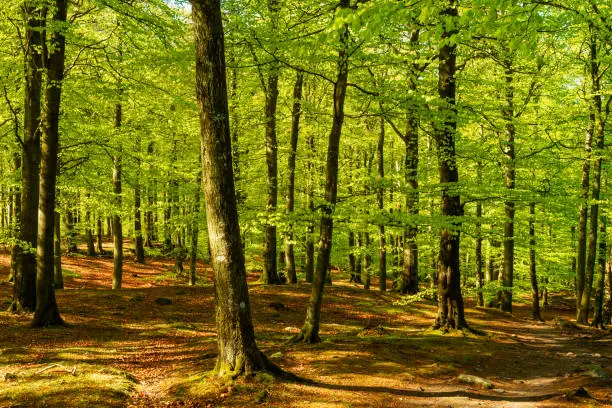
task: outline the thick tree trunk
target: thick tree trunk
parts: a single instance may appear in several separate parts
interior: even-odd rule
[[[321,308],[325,279],[329,269],[332,244],[333,226],[333,213],[337,198],[339,150],[344,118],[344,103],[346,94],[348,75],[348,51],[349,29],[346,24],[340,38],[341,47],[338,58],[338,71],[334,89],[334,108],[332,128],[329,137],[326,164],[325,203],[322,207],[317,261],[307,313],[304,325],[300,333],[291,340],[297,342],[315,343],[320,341],[319,331]],[[340,7],[347,9],[351,3],[347,0],[340,0]]]
[[[112,217],[113,253],[113,270],[112,289],[116,290],[121,288],[122,283],[123,265],[123,245],[122,222],[120,214],[122,203],[122,161],[121,152],[118,150],[113,159],[113,187],[115,206],[114,213]],[[118,132],[122,123],[122,106],[119,102],[115,107],[115,128]]]
[[[606,236],[607,218],[603,214],[600,218],[600,222],[599,227],[600,229],[598,261],[598,282],[596,290],[594,315],[592,323],[593,326],[598,328],[605,329],[604,314],[605,277],[606,275],[607,234]]]
[[[380,119],[380,129],[377,150],[378,176],[377,201],[378,210],[382,212],[384,209],[384,192],[383,183],[385,174],[384,171],[384,154],[385,132],[385,123],[382,117]],[[378,253],[379,257],[379,289],[381,292],[385,292],[387,288],[387,271],[386,248],[385,225],[381,223],[378,227],[379,231],[379,249]]]
[[[220,0],[191,0],[196,48],[196,87],[200,116],[202,155],[205,199],[213,269],[215,273],[216,320],[219,353],[215,370],[219,377],[236,376],[266,369],[280,375],[281,370],[267,359],[256,344],[249,300],[244,257],[239,224],[232,166],[231,147],[225,66],[223,31]]]
[[[591,119],[594,119],[595,147],[595,151],[593,163],[593,173],[591,194],[590,217],[588,248],[586,265],[580,300],[577,312],[577,322],[587,325],[590,312],[590,305],[597,253],[597,241],[599,217],[599,210],[600,188],[602,169],[602,156],[604,152],[605,125],[602,115],[602,101],[600,90],[599,61],[597,61],[597,43],[595,34],[592,34],[591,45],[591,76],[593,96],[591,110],[592,112]]]
[[[31,327],[44,327],[64,324],[57,306],[55,294],[54,248],[56,183],[59,143],[59,122],[62,84],[64,73],[65,47],[65,38],[62,24],[66,22],[67,12],[67,0],[56,0],[55,4],[52,27],[55,31],[50,36],[50,47],[51,53],[47,60],[46,75],[45,110],[42,125],[42,140],[38,215],[39,219],[37,245],[36,307]]]
[[[59,213],[55,211],[55,223],[54,256],[55,283],[55,289],[64,289],[63,280],[63,275],[61,261],[61,217]]]
[[[514,228],[515,204],[512,198],[512,193],[515,188],[515,134],[516,132],[514,124],[514,72],[512,66],[512,60],[506,62],[505,83],[505,105],[502,110],[502,115],[506,123],[505,128],[506,139],[503,147],[504,159],[505,185],[508,196],[505,201],[504,205],[505,209],[504,240],[503,244],[504,252],[504,265],[502,279],[502,283],[503,287],[500,293],[500,310],[507,312],[512,312],[512,296],[514,276],[514,249],[515,245],[514,236]]]
[[[290,218],[293,212],[295,204],[295,171],[300,118],[301,116],[301,104],[303,81],[303,73],[298,73],[294,87],[293,95],[292,126],[290,142],[290,150],[288,160],[288,175],[286,201],[286,210]],[[293,284],[297,283],[297,279],[295,261],[293,239],[294,241],[293,226],[290,221],[288,231],[285,238],[285,251],[286,273],[289,282]]]
[[[455,0],[448,0],[446,8],[440,12],[444,27],[439,55],[439,71],[438,92],[443,104],[440,110],[440,115],[443,121],[435,124],[435,138],[437,143],[440,180],[442,186],[442,204],[441,213],[443,217],[455,218],[463,215],[459,193],[452,187],[453,183],[458,183],[458,171],[455,153],[455,138],[457,123],[455,74],[456,70],[456,43],[447,40],[457,34],[456,24],[458,12]],[[464,307],[460,284],[461,280],[460,267],[460,221],[452,220],[441,232],[438,261],[438,313],[433,327],[447,329],[451,328],[458,329],[467,328],[464,313]]]
[[[530,211],[529,226],[529,233],[530,239],[529,243],[530,247],[529,252],[530,278],[532,293],[532,316],[534,320],[542,321],[539,304],[539,295],[538,282],[536,270],[536,249],[535,226],[535,203],[531,202],[529,207]]]
[[[39,7],[37,2],[32,0],[26,0],[24,4],[24,13],[26,17],[25,44],[25,90],[24,113],[24,131],[21,160],[21,209],[19,231],[19,239],[23,244],[16,246],[15,259],[15,273],[13,302],[9,309],[13,311],[34,311],[36,304],[36,265],[35,250],[37,242],[38,219],[39,178],[41,147],[41,101],[43,58],[41,53],[43,46],[43,32],[45,28],[45,14],[44,7]]]

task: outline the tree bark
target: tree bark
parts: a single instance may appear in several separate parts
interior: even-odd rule
[[[66,209],[66,219],[65,217],[66,222],[67,250],[68,253],[71,254],[77,253],[77,245],[75,227],[75,219],[73,211],[69,204]]]
[[[299,72],[297,75],[293,93],[292,126],[290,142],[290,150],[288,160],[288,176],[286,200],[286,210],[290,218],[293,212],[295,204],[295,171],[300,118],[301,116],[301,105],[303,82],[303,73]],[[289,282],[293,284],[297,283],[296,266],[295,266],[293,225],[290,220],[288,231],[285,238],[285,251],[286,273]]]
[[[50,37],[50,47],[51,53],[47,60],[46,73],[47,77],[45,95],[45,110],[42,125],[42,140],[38,215],[39,221],[38,225],[36,279],[36,306],[31,327],[37,327],[64,325],[58,309],[55,294],[55,275],[54,248],[56,184],[59,143],[59,123],[62,83],[64,75],[65,47],[65,38],[62,24],[66,22],[68,5],[66,0],[56,0],[52,22],[53,31]]]
[[[348,52],[349,30],[348,25],[345,24],[340,35],[340,48],[338,58],[338,71],[334,89],[334,104],[332,128],[329,137],[326,164],[325,203],[322,207],[317,261],[313,281],[312,289],[304,325],[299,334],[292,339],[293,342],[315,343],[320,341],[319,332],[321,308],[326,275],[329,269],[332,244],[333,226],[333,213],[337,198],[339,152],[344,116],[344,105],[346,93],[348,76]],[[348,0],[340,0],[340,7],[346,9],[351,5]]]
[[[458,10],[455,0],[448,0],[447,5],[440,13],[443,29],[439,54],[439,68],[438,93],[443,104],[439,109],[442,123],[435,123],[434,134],[438,149],[438,159],[440,178],[440,182],[442,186],[442,205],[441,212],[442,216],[447,218],[447,224],[441,232],[438,261],[438,314],[435,320],[434,328],[448,329],[452,328],[457,329],[467,328],[464,313],[464,307],[460,283],[461,279],[460,268],[460,222],[455,219],[463,215],[463,211],[459,194],[452,186],[458,184],[458,171],[455,153],[455,139],[457,123],[455,74],[456,70],[456,44],[448,39],[458,34],[457,23]]]
[[[103,246],[103,227],[102,220],[99,216],[97,222],[97,237],[96,244],[98,253],[101,255],[104,253]]]
[[[257,347],[253,328],[246,276],[245,262],[239,225],[232,164],[223,33],[220,0],[191,0],[196,48],[196,88],[200,117],[202,156],[202,170],[204,175],[204,190],[213,269],[215,273],[216,320],[219,354],[217,358],[215,370],[219,377],[247,375],[255,371],[267,370],[277,374],[283,373]]]
[[[310,214],[314,216],[314,166],[313,159],[315,147],[314,137],[311,133],[308,137],[308,156],[307,169],[308,177],[306,189],[306,206]],[[314,256],[315,250],[313,238],[314,230],[313,222],[309,222],[305,239],[306,252],[305,271],[305,276],[306,282],[311,283],[313,282],[315,263]]]
[[[16,312],[25,311],[34,311],[36,304],[36,265],[35,250],[37,243],[40,158],[41,150],[41,103],[43,60],[41,51],[43,47],[43,33],[45,29],[45,20],[46,8],[38,6],[37,1],[27,0],[24,3],[24,13],[26,17],[25,42],[25,90],[24,113],[24,132],[21,159],[21,209],[18,239],[22,242],[16,246],[15,259],[15,273],[13,302],[9,309]]]

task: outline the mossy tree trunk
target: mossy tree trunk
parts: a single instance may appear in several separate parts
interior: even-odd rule
[[[247,285],[244,255],[239,224],[232,163],[224,47],[224,38],[220,0],[191,0],[196,50],[196,88],[200,118],[202,157],[202,170],[204,175],[204,189],[212,264],[215,275],[216,320],[219,353],[215,370],[219,377],[237,376],[265,369],[281,375],[281,369],[269,361],[256,345]]]

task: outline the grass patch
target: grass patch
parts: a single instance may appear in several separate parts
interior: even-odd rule
[[[0,392],[0,406],[71,407],[122,407],[138,381],[130,373],[110,367],[97,365],[79,364],[75,376],[60,369],[53,369],[37,374],[41,367],[31,368],[16,372],[4,373],[3,377],[12,379],[9,381],[5,381]],[[71,363],[65,363],[65,367],[72,367]]]
[[[62,276],[65,278],[82,278],[82,274],[78,273],[68,269],[62,268]]]

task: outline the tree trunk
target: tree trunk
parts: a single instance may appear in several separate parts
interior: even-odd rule
[[[19,230],[21,223],[21,195],[19,186],[15,186],[13,190],[11,214],[12,214],[11,227],[11,237],[17,239],[19,238],[20,231]],[[8,281],[11,282],[15,282],[18,254],[21,248],[17,245],[13,245],[11,248],[11,269]],[[19,173],[21,166],[21,155],[15,152],[13,158],[14,162],[14,166],[16,173]]]
[[[45,28],[45,13],[44,7],[39,7],[36,1],[26,0],[24,4],[24,13],[26,17],[25,44],[25,90],[24,113],[24,130],[21,161],[21,209],[18,239],[23,243],[16,246],[15,259],[15,273],[13,302],[9,309],[13,311],[34,311],[36,304],[36,265],[35,250],[37,242],[40,156],[41,152],[41,101],[43,58],[41,52],[43,45],[43,32]]]
[[[95,257],[95,246],[93,233],[92,226],[92,220],[91,213],[88,209],[86,216],[87,224],[86,233],[87,255],[91,257]],[[88,197],[89,199],[89,195],[88,193]]]
[[[577,321],[581,323],[586,323],[588,317],[586,311],[582,309],[581,303],[586,286],[586,269],[587,257],[586,253],[587,241],[588,205],[589,205],[588,198],[590,187],[590,175],[592,155],[592,146],[595,130],[595,107],[591,105],[590,110],[588,127],[585,139],[585,155],[582,173],[582,185],[580,197],[581,202],[578,229],[578,246],[577,263],[576,286],[576,299]],[[594,78],[598,75],[597,48],[593,38],[590,45],[591,61],[590,65],[592,85],[595,86]]]
[[[50,38],[50,47],[51,53],[47,59],[46,73],[47,77],[45,95],[45,110],[42,125],[42,140],[38,215],[39,221],[38,225],[36,279],[36,307],[31,327],[42,327],[64,325],[57,306],[55,294],[54,248],[56,184],[59,142],[59,122],[62,84],[64,73],[65,47],[65,38],[62,24],[66,23],[67,11],[67,0],[56,0],[52,23],[53,31]]]
[[[604,152],[605,125],[602,116],[602,101],[600,90],[599,61],[597,61],[597,46],[596,35],[592,34],[591,45],[591,71],[592,89],[593,95],[591,108],[592,114],[591,118],[594,119],[595,147],[596,147],[594,156],[590,212],[589,236],[587,258],[586,266],[584,276],[584,282],[582,286],[581,297],[577,313],[577,322],[587,325],[590,312],[590,303],[597,253],[597,241],[599,217],[599,210],[600,188],[602,169],[602,156]]]
[[[315,148],[314,135],[310,134],[308,137],[308,154],[307,171],[308,177],[306,191],[306,206],[310,214],[314,216],[314,182],[313,178],[314,168],[313,157]],[[313,222],[309,222],[305,239],[306,252],[305,271],[305,278],[307,283],[312,283],[314,274],[315,265],[314,256],[315,250],[313,238],[314,230]]]
[[[147,210],[145,214],[145,228],[146,240],[144,245],[148,248],[153,247],[153,242],[157,240],[154,220],[154,216],[153,209],[156,203],[156,193],[155,195],[156,184],[155,180],[151,180],[148,187],[147,192],[148,206]],[[154,145],[151,141],[147,147],[147,155],[152,158],[154,151]]]
[[[339,152],[344,116],[344,103],[346,94],[348,75],[348,51],[349,29],[346,23],[340,37],[341,46],[338,58],[338,71],[334,89],[334,108],[332,128],[329,137],[326,164],[325,203],[322,207],[317,261],[307,313],[304,325],[300,333],[293,338],[293,342],[315,343],[320,341],[319,331],[321,308],[325,279],[329,269],[332,244],[333,226],[333,213],[337,198]],[[347,9],[350,5],[349,0],[340,0],[340,7]]]
[[[263,256],[263,271],[260,280],[263,284],[280,284],[281,280],[278,272],[277,263],[277,227],[274,221],[270,220],[274,215],[277,208],[278,194],[278,150],[276,124],[276,116],[278,96],[278,68],[275,62],[270,70],[265,89],[265,139],[266,153],[267,175],[266,179],[267,189],[266,209],[268,219],[265,226]],[[269,7],[273,15],[273,19],[277,17],[274,10],[276,6],[276,0],[268,0]]]
[[[369,291],[371,284],[371,276],[372,260],[372,256],[370,252],[371,241],[369,233],[365,232],[365,253],[363,259],[363,275],[364,289]]]
[[[77,253],[77,244],[75,228],[75,220],[73,211],[70,207],[70,204],[66,209],[66,221],[67,249],[67,253],[72,254]]]
[[[195,196],[191,234],[191,245],[190,262],[189,285],[193,286],[196,285],[197,275],[197,260],[198,248],[199,226],[199,221],[201,202],[202,173],[200,171],[196,181],[198,188],[196,191]]]
[[[508,196],[505,201],[505,211],[504,238],[503,246],[504,248],[504,265],[502,279],[502,283],[503,287],[500,294],[500,310],[512,313],[512,297],[514,274],[514,249],[515,245],[514,236],[514,228],[515,204],[512,198],[512,193],[515,188],[515,136],[516,130],[513,122],[514,118],[514,73],[511,60],[506,62],[505,83],[505,95],[506,103],[502,110],[502,115],[506,123],[505,128],[506,139],[503,147],[504,159],[505,185]]]
[[[439,54],[439,71],[438,92],[443,104],[440,108],[440,116],[444,122],[435,124],[434,133],[438,149],[438,157],[440,180],[442,186],[442,200],[441,215],[451,219],[441,232],[438,261],[438,313],[433,327],[447,329],[451,328],[458,329],[467,328],[464,313],[464,307],[460,283],[461,279],[460,270],[460,222],[452,218],[463,216],[459,193],[451,185],[458,183],[458,171],[455,153],[455,138],[457,122],[455,72],[456,74],[456,43],[448,40],[457,35],[457,23],[458,10],[454,0],[448,0],[447,5],[440,13],[444,26]]]
[[[54,256],[55,283],[55,289],[64,289],[63,279],[63,275],[61,263],[61,217],[59,213],[55,211],[55,223]]]
[[[481,223],[482,215],[482,202],[477,200],[476,207],[476,235],[475,256],[477,287],[477,306],[484,307],[484,295],[483,291],[484,285],[483,264],[482,247],[482,221]],[[479,185],[482,185],[482,162],[477,162],[477,177]]]
[[[232,165],[224,49],[223,31],[220,0],[191,0],[196,48],[196,87],[200,118],[201,135],[205,201],[210,241],[212,263],[215,274],[215,287],[217,334],[219,352],[215,370],[219,377],[236,376],[266,369],[280,375],[281,370],[267,359],[256,344],[249,300],[244,257],[239,224]]]
[[[141,200],[141,162],[140,158],[141,142],[140,136],[136,136],[136,169],[134,191],[134,224],[135,246],[135,259],[137,263],[143,264],[145,263],[144,240],[142,229]]]
[[[530,247],[529,252],[530,277],[532,293],[532,316],[534,320],[542,321],[539,304],[539,295],[538,282],[536,270],[536,250],[535,227],[535,203],[531,202],[529,207],[530,211],[529,226],[529,233],[530,239],[529,243]]]
[[[97,222],[97,242],[96,244],[98,253],[101,255],[104,253],[103,246],[103,227],[102,220],[99,216]]]
[[[123,244],[122,223],[120,213],[122,205],[122,160],[120,148],[113,158],[113,188],[115,204],[114,213],[112,217],[113,253],[114,262],[113,267],[112,289],[116,290],[120,289],[122,284],[123,264]],[[118,132],[122,124],[122,105],[118,102],[115,107],[115,128]]]
[[[377,200],[377,205],[380,212],[384,211],[384,192],[383,183],[385,174],[384,171],[384,153],[385,131],[385,123],[382,117],[380,119],[380,130],[377,148],[378,177]],[[381,292],[385,292],[387,288],[387,272],[386,249],[385,224],[381,223],[378,227],[379,231],[379,289]]]
[[[608,246],[607,249],[606,276],[607,285],[607,299],[605,302],[605,311],[604,324],[612,324],[612,246]]]
[[[295,192],[295,172],[297,148],[299,133],[299,125],[301,114],[301,104],[303,81],[303,73],[298,72],[293,94],[292,127],[290,145],[290,150],[288,160],[288,179],[286,199],[286,210],[290,218],[294,210]],[[294,240],[293,226],[290,220],[289,225],[289,230],[285,238],[285,250],[286,272],[288,281],[293,284],[297,283],[297,279],[295,261],[293,238]]]
[[[605,329],[604,314],[605,278],[606,274],[607,234],[606,236],[607,218],[603,214],[600,218],[600,222],[599,227],[600,229],[598,261],[598,283],[596,291],[594,316],[593,318],[592,325],[598,328]]]

